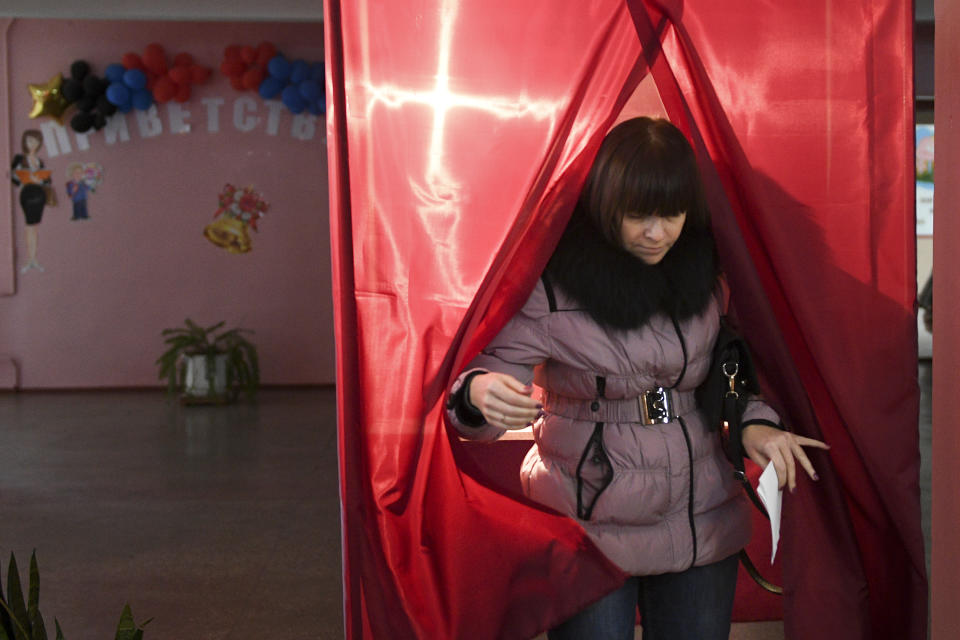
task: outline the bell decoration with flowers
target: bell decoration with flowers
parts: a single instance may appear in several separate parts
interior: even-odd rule
[[[228,183],[219,194],[219,206],[214,215],[214,220],[204,228],[204,236],[215,245],[235,254],[246,253],[252,250],[252,242],[249,232],[251,227],[256,233],[258,221],[269,208],[269,205],[251,185],[240,189]]]

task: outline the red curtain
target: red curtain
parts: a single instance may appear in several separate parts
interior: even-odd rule
[[[529,638],[619,584],[623,577],[591,544],[577,525],[496,487],[443,426],[441,401],[452,378],[523,302],[558,239],[597,147],[642,78],[651,73],[668,116],[689,135],[700,153],[725,269],[733,285],[735,313],[755,344],[771,393],[798,432],[827,439],[833,451],[815,458],[822,480],[787,497],[782,543],[787,637],[923,638],[926,618],[925,579],[919,520],[911,160],[910,4],[888,0],[813,7],[804,2],[756,3],[749,0],[675,2],[456,0],[384,3],[326,2],[331,210],[336,321],[346,629],[349,638]]]

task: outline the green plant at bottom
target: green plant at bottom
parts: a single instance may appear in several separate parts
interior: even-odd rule
[[[25,601],[15,556],[11,553],[7,574],[7,590],[6,597],[0,587],[0,640],[49,640],[39,607],[39,571],[35,550],[31,556],[28,589],[28,594]],[[115,640],[143,640],[143,628],[150,620],[138,625],[134,623],[129,604],[125,604],[117,629]],[[57,619],[55,618],[56,640],[65,640]]]

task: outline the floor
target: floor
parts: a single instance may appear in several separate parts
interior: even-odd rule
[[[57,618],[68,640],[112,637],[124,603],[130,603],[136,621],[149,619],[144,640],[322,639],[343,637],[340,583],[340,537],[338,513],[334,391],[330,388],[263,391],[256,405],[183,408],[173,399],[152,391],[88,392],[38,392],[0,395],[0,559],[15,553],[25,579],[31,551],[36,548],[41,575],[40,608],[49,631]],[[930,364],[920,364],[922,475],[924,523],[929,548]],[[735,624],[732,640],[783,640],[781,623]]]

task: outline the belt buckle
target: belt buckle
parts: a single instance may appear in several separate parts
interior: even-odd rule
[[[642,422],[646,425],[663,424],[671,422],[673,414],[673,410],[670,391],[659,386],[658,388],[644,392],[639,396]]]

